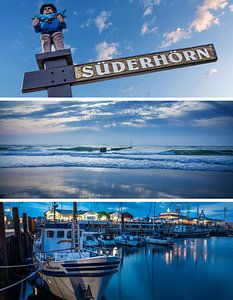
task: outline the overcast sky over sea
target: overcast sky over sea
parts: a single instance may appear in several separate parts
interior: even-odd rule
[[[41,144],[58,145],[129,145],[132,139],[133,145],[194,146],[233,146],[233,140],[232,132],[233,124],[233,109],[232,102],[226,102],[220,101],[216,102],[170,101],[145,101],[141,102],[135,101],[130,102],[110,101],[105,101],[101,98],[97,102],[80,102],[64,101],[60,102],[48,101],[44,102],[36,101],[22,102],[10,101],[0,102],[0,144],[41,145]]]

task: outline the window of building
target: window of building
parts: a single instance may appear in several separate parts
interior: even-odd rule
[[[67,238],[70,239],[71,237],[71,231],[68,231],[67,234]]]
[[[86,220],[90,221],[94,220],[92,221],[96,220],[96,216],[88,216],[87,215]]]

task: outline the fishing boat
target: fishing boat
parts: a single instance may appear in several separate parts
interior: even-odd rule
[[[175,243],[173,241],[170,237],[166,237],[162,236],[158,233],[153,233],[153,235],[147,238],[147,242],[151,244],[158,245],[171,246]]]
[[[116,244],[115,239],[114,241],[114,236],[110,234],[102,234],[98,239],[100,247],[101,246],[107,247],[110,246],[115,246]]]
[[[210,235],[210,230],[208,229],[197,226],[187,225],[175,225],[173,229],[172,234],[175,238],[190,238],[188,237],[194,238],[209,237]]]
[[[33,247],[33,256],[34,262],[39,266],[40,270],[39,275],[42,280],[43,286],[59,298],[64,299],[78,300],[91,299],[98,300],[102,298],[105,289],[112,275],[117,272],[120,261],[120,257],[112,255],[101,255],[94,251],[83,248],[83,232],[79,230],[78,223],[79,222],[75,221],[71,223],[45,223],[41,228],[39,236],[35,239]]]

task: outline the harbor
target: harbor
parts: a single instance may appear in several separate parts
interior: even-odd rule
[[[216,289],[225,295],[231,291],[230,286],[233,277],[231,271],[233,264],[233,223],[218,219],[207,218],[201,209],[197,218],[184,216],[178,211],[167,211],[156,216],[152,212],[152,217],[146,220],[139,220],[135,218],[128,212],[122,213],[122,211],[112,213],[112,220],[93,220],[96,212],[77,210],[77,203],[73,202],[73,210],[61,210],[55,202],[50,204],[50,209],[44,212],[44,216],[28,217],[26,213],[20,214],[17,207],[12,207],[12,224],[4,212],[4,206],[1,201],[1,267],[0,272],[1,276],[0,299],[41,299],[45,297],[52,299],[76,299],[81,300],[96,299],[100,300],[117,299],[156,299],[171,299],[165,286],[169,283],[173,290],[173,298],[177,299],[184,295],[184,289],[191,292],[187,299],[196,299],[198,288],[205,284],[199,280],[209,281],[205,292],[197,297],[205,300],[207,291],[212,292]],[[213,284],[218,280],[220,275],[223,282],[220,287]],[[106,218],[108,214],[101,211],[101,219]],[[217,300],[219,294],[213,294],[212,299]],[[70,220],[64,220],[65,214],[68,219],[70,214]],[[225,206],[224,217],[228,213]],[[92,220],[84,220],[92,216]],[[179,280],[181,287],[177,287]]]

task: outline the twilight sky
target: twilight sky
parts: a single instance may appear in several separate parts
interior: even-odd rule
[[[219,59],[216,63],[126,78],[75,87],[73,89],[74,96],[119,96],[123,97],[134,96],[218,96],[232,96],[232,72],[233,68],[232,51],[233,21],[233,0],[116,0],[80,1],[50,0],[57,6],[59,11],[67,8],[67,29],[65,33],[65,39],[66,47],[72,49],[74,62],[78,64],[98,60],[102,60],[194,46],[211,43],[215,45]],[[1,36],[2,40],[0,62],[1,67],[0,74],[0,97],[21,96],[21,86],[24,72],[38,69],[34,55],[40,51],[39,35],[33,31],[31,17],[37,13],[40,6],[46,1],[16,0],[10,0],[1,2]],[[46,96],[46,92],[38,92],[27,96]]]
[[[130,102],[118,101],[105,101],[101,99],[95,102],[56,101],[32,101],[28,102],[4,101],[0,101],[0,144],[37,144],[60,145],[128,145],[132,139],[134,145],[194,145],[233,146],[233,107],[232,102],[202,102],[180,101],[174,102],[164,101],[158,102],[144,101],[140,102],[134,101]]]
[[[166,212],[168,208],[172,211],[175,211],[176,208],[180,208],[182,214],[187,215],[187,211],[189,211],[191,216],[195,217],[197,209],[198,207],[200,213],[203,209],[206,217],[213,218],[224,219],[224,207],[226,207],[226,221],[233,222],[233,202],[202,202],[198,203],[190,202],[185,202],[181,203],[177,202],[159,202],[155,204],[155,216],[162,212]],[[35,217],[38,216],[43,216],[43,212],[51,208],[51,202],[31,202],[27,203],[19,202],[6,203],[5,201],[4,207],[5,209],[10,208],[17,206],[19,209],[20,216],[24,211],[29,216]],[[122,208],[123,212],[127,211],[131,213],[135,217],[140,217],[153,216],[154,210],[154,204],[151,202],[126,202],[122,203]],[[120,209],[121,203],[111,202],[78,202],[78,209],[85,210],[104,211],[108,212],[119,211]],[[59,209],[72,209],[73,204],[68,202],[57,202]]]

